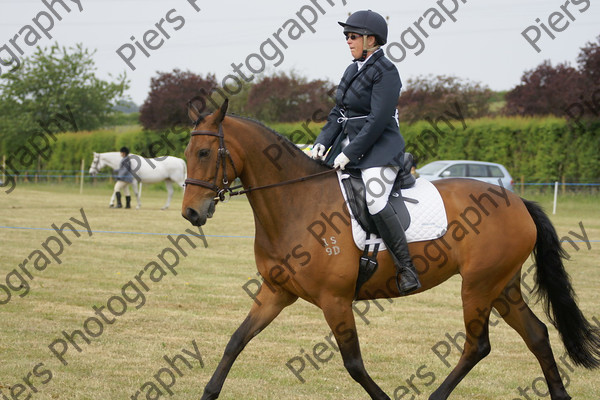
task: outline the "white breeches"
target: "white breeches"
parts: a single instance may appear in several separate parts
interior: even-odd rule
[[[387,166],[385,167],[374,167],[361,170],[361,174],[366,190],[366,200],[368,209],[370,214],[373,215],[378,213],[386,206],[399,170],[399,166]]]
[[[122,190],[123,190],[125,196],[130,196],[129,187],[131,184],[130,182],[120,181],[120,180],[116,182],[114,188],[114,193],[119,192]]]

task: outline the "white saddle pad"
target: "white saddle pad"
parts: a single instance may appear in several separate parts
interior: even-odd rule
[[[411,217],[411,221],[409,227],[406,232],[407,242],[413,242],[424,241],[436,239],[444,235],[446,232],[448,224],[444,205],[441,196],[435,186],[430,182],[422,178],[418,178],[414,186],[408,189],[402,189],[402,196],[404,197],[418,200],[418,204],[414,204],[410,202],[405,202]],[[367,239],[367,234],[362,228],[352,214],[352,210],[348,207],[351,216],[352,230],[355,243],[360,250],[364,250]],[[340,187],[345,201],[347,201],[346,193],[342,183],[342,177],[346,175],[341,171],[337,171]],[[385,249],[385,246],[380,238],[375,239],[369,238],[369,244],[380,243],[380,250]]]

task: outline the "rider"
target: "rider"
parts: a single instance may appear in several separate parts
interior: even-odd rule
[[[125,146],[120,149],[122,159],[117,173],[116,181],[114,188],[114,193],[116,196],[117,204],[116,208],[122,208],[121,195],[121,191],[123,188],[125,193],[126,199],[126,208],[131,208],[131,198],[129,190],[129,186],[133,181],[133,175],[131,171],[131,165],[129,157],[129,149]],[[113,207],[112,203],[110,207]]]
[[[344,73],[336,93],[336,104],[331,111],[325,125],[316,140],[311,153],[312,158],[321,159],[329,148],[330,150],[325,162],[343,170],[346,166],[360,171],[365,186],[368,209],[384,242],[393,256],[401,282],[396,281],[401,294],[407,294],[422,287],[408,250],[407,240],[399,218],[388,201],[396,177],[403,164],[405,143],[399,129],[396,105],[402,84],[396,67],[385,56],[381,46],[386,43],[388,30],[386,20],[379,14],[370,10],[354,12],[345,23],[340,22],[354,60]]]

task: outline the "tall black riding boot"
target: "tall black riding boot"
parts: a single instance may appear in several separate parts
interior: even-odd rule
[[[122,208],[121,195],[121,193],[120,192],[116,192],[116,196],[117,204],[116,208]]]
[[[125,208],[127,209],[130,209],[131,207],[131,196],[126,196],[126,204]]]
[[[408,250],[407,240],[400,219],[391,205],[387,203],[383,210],[372,216],[380,235],[389,251],[392,255],[396,265],[398,273],[396,277],[396,284],[401,295],[405,295],[420,288],[421,286],[416,270]],[[399,282],[398,275],[401,275],[401,282]]]

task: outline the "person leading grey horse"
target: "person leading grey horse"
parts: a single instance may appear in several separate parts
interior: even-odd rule
[[[133,181],[133,174],[131,168],[131,163],[129,157],[129,149],[125,146],[120,149],[121,157],[123,157],[120,163],[117,173],[116,182],[114,188],[114,195],[115,193],[117,203],[116,208],[122,208],[121,194],[121,190],[123,190],[125,194],[126,204],[126,208],[131,208],[131,198],[129,190],[129,185],[131,185]],[[111,208],[115,205],[111,204]]]

